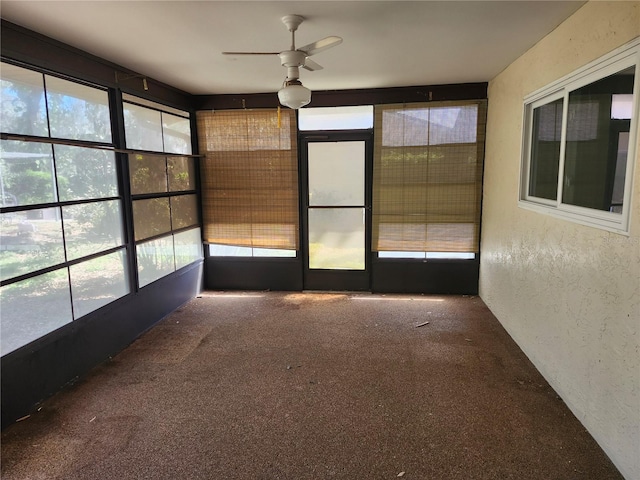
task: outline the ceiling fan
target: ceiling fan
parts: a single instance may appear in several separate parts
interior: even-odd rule
[[[305,18],[299,15],[286,15],[281,19],[291,34],[291,49],[280,52],[221,52],[225,55],[278,55],[281,61],[281,65],[287,68],[287,75],[283,83],[283,87],[278,91],[278,97],[281,104],[293,109],[297,109],[308,104],[311,99],[311,91],[302,85],[299,79],[299,67],[310,71],[319,70],[324,68],[313,61],[309,57],[342,43],[342,38],[335,36],[330,36],[299,48],[295,48],[295,32]]]

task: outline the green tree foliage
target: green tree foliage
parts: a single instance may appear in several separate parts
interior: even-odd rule
[[[48,132],[44,96],[44,90],[42,84],[42,75],[32,71],[32,75],[27,74],[37,84],[29,84],[3,79],[0,83],[1,92],[0,99],[0,109],[2,116],[2,132],[16,133],[39,136],[47,136]],[[10,67],[11,71],[18,67]],[[18,69],[25,72],[26,70]]]

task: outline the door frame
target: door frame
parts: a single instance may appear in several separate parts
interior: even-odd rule
[[[303,287],[306,290],[355,291],[371,291],[371,247],[372,225],[372,195],[373,173],[373,129],[365,130],[348,130],[308,131],[300,132],[298,140],[299,150],[299,170],[300,174],[299,183],[301,231],[300,250],[302,255]],[[351,141],[364,141],[365,147],[365,173],[364,177],[365,209],[365,270],[309,269],[309,250],[308,211],[309,207],[308,184],[309,177],[308,166],[308,143],[323,142],[348,142]]]

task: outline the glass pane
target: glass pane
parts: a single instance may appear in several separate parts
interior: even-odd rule
[[[48,144],[0,140],[0,195],[2,199],[2,207],[29,205],[54,202],[57,200],[53,158],[51,146]]]
[[[83,85],[47,75],[45,77],[51,137],[112,143],[108,93],[100,89]]]
[[[167,172],[166,157],[162,156],[134,154],[129,154],[129,165],[131,192],[134,195],[152,193],[167,192]]]
[[[443,259],[466,260],[475,259],[475,253],[469,252],[455,253],[457,252],[426,252],[426,259]]]
[[[164,145],[164,151],[172,153],[191,154],[191,137],[190,122],[188,118],[184,118],[166,113],[162,111],[162,121]]]
[[[158,111],[125,102],[123,103],[125,127],[126,145],[129,149],[134,149],[163,152],[163,147],[161,113]]]
[[[169,203],[169,198],[153,198],[155,199],[137,200],[133,202],[134,232],[136,241],[162,234],[171,231],[171,223]]]
[[[296,250],[284,249],[262,248],[253,248],[253,257],[268,257],[291,258],[295,258],[297,254]]]
[[[196,190],[196,166],[194,158],[182,157],[167,157],[167,170],[169,187],[169,191],[177,191]]]
[[[0,300],[2,307],[2,319],[0,323],[1,354],[4,355],[72,321],[71,302],[67,269],[65,268],[25,280],[0,288]]]
[[[60,200],[65,201],[103,198],[118,196],[118,187],[115,154],[110,151],[69,146],[54,145],[54,150]]]
[[[245,247],[235,246],[216,244],[209,244],[209,255],[211,256],[234,257],[232,256],[251,257],[253,254],[253,249],[250,247]]]
[[[309,194],[309,206],[353,206],[364,205],[364,186],[365,144],[362,140],[352,142],[314,142],[308,144]]]
[[[202,243],[201,232],[199,228],[190,230],[174,234],[175,259],[176,269],[182,268],[182,267],[201,259],[203,255],[202,250]]]
[[[70,276],[75,320],[129,293],[129,284],[126,269],[126,253],[124,249],[117,252],[74,265],[70,267]]]
[[[46,109],[44,97],[43,74],[5,63],[1,63],[2,67],[0,71],[0,93],[1,103],[0,116],[2,120],[2,132],[48,137]]]
[[[137,256],[139,286],[142,287],[150,283],[171,273],[175,270],[173,242],[173,236],[169,235],[152,241],[139,244],[136,246]]]
[[[10,213],[4,213],[0,215],[1,225],[0,277],[4,280],[32,272],[61,263],[65,261],[62,229],[59,208],[49,208]]]
[[[368,129],[373,127],[373,105],[364,105],[362,106],[330,107],[308,108],[300,109],[298,112],[299,130],[337,130],[360,129]]]
[[[632,95],[634,85],[635,67],[630,67],[622,71],[570,92],[569,98],[566,147],[562,199],[563,203],[616,213],[621,212],[623,207],[620,197],[614,200],[615,191],[624,191],[623,179],[626,172],[627,157],[629,136],[623,135],[630,131],[630,119],[611,118],[622,115],[612,109],[614,96],[621,95]]]
[[[62,207],[64,222],[64,231],[68,260],[72,260],[122,245],[124,243],[120,200],[99,202],[75,205]]]
[[[381,258],[407,259],[426,259],[426,252],[421,252],[399,251],[378,251],[378,257]]]
[[[365,270],[365,208],[333,209],[318,209],[310,208],[308,212],[309,222],[309,269],[336,269]]]
[[[529,195],[535,197],[556,200],[557,196],[558,178],[561,137],[563,106],[563,97],[555,101],[534,109],[531,137],[531,156],[529,170]]]
[[[295,258],[297,255],[297,251],[289,249],[265,248],[242,247],[214,244],[209,244],[209,256],[234,257],[232,256],[251,257],[267,257],[290,258]]]
[[[171,197],[171,206],[172,228],[175,230],[198,224],[198,214],[197,195],[183,195]]]

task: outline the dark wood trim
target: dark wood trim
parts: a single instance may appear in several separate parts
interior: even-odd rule
[[[378,259],[374,256],[372,263],[372,291],[376,293],[415,293],[438,294],[459,294],[478,295],[479,268],[479,259],[471,260],[431,260],[427,261],[394,259]]]
[[[417,102],[463,100],[474,100],[487,98],[487,89],[488,83],[474,83],[443,85],[398,87],[390,88],[319,91],[312,92],[312,100],[308,107],[345,106],[387,104]],[[276,91],[271,93],[211,95],[200,95],[194,96],[194,106],[195,110],[258,108],[275,108],[279,105]]]
[[[60,75],[112,88],[118,88],[127,93],[183,110],[192,111],[193,96],[173,87],[86,52],[2,19],[0,26],[0,46],[2,55],[5,59],[23,63]],[[144,87],[142,79],[146,79],[147,91]]]
[[[216,290],[264,290],[287,291],[299,291],[303,290],[301,258],[296,258],[205,257],[205,288]]]
[[[111,144],[101,143],[96,143],[80,140],[64,139],[52,137],[41,137],[30,135],[19,134],[0,132],[0,140],[6,140],[48,144],[70,146],[74,146],[84,148],[89,148],[127,154],[140,154],[150,156],[167,157],[201,158],[203,155],[193,154],[187,154],[163,152],[139,150],[122,148],[114,148]],[[123,121],[116,123],[112,118],[112,125],[116,125],[120,123],[124,125]],[[116,112],[115,107],[110,107],[110,112]],[[122,101],[116,105],[121,109]],[[121,94],[120,90],[114,89],[113,91]],[[122,143],[112,142],[115,144],[125,144],[123,139]],[[116,97],[113,94],[111,98]]]

